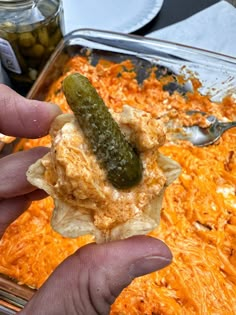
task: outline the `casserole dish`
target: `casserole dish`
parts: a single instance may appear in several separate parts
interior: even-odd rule
[[[28,95],[29,98],[44,100],[49,90],[52,83],[58,79],[62,75],[65,64],[73,57],[78,55],[88,58],[90,63],[96,65],[100,59],[118,63],[128,59],[132,61],[137,75],[137,80],[141,84],[148,75],[153,66],[157,66],[156,77],[163,77],[167,73],[174,77],[180,76],[184,79],[179,81],[174,85],[165,87],[170,94],[176,91],[183,94],[194,89],[192,78],[197,79],[200,94],[205,95],[214,102],[222,102],[225,96],[236,94],[236,59],[206,51],[196,49],[180,45],[132,35],[126,35],[102,31],[86,29],[81,29],[67,35],[59,45],[34,85]],[[11,314],[15,312],[17,308],[22,308],[27,301],[33,294],[34,290],[16,283],[5,276],[0,277],[0,310],[5,314]],[[209,314],[204,312],[204,308],[202,308],[201,314]],[[134,314],[130,312],[125,311],[125,314]],[[175,314],[181,314],[178,310]],[[186,183],[189,178],[185,177]],[[144,314],[140,309],[140,314]]]

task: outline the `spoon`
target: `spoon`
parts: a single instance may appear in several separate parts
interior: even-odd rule
[[[236,127],[236,121],[230,122],[221,122],[214,116],[213,115],[207,116],[207,114],[203,112],[199,111],[192,110],[187,112],[187,114],[191,116],[192,115],[198,113],[202,114],[204,117],[206,114],[206,122],[209,123],[209,126],[205,128],[200,127],[195,125],[194,126],[184,127],[182,129],[183,131],[176,133],[174,137],[178,139],[190,141],[193,145],[201,147],[202,146],[207,146],[212,144],[218,140],[225,131],[231,128]]]

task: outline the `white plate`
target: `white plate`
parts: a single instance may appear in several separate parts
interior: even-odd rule
[[[83,28],[90,28],[125,33],[133,32],[142,27],[153,19],[157,15],[161,8],[164,0],[63,0],[65,20],[65,32],[67,33],[76,29]]]

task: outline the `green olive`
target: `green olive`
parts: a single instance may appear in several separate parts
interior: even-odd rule
[[[38,44],[34,45],[32,48],[33,56],[36,57],[42,57],[43,53],[44,55],[45,49],[42,45]]]
[[[36,40],[32,33],[28,32],[24,33],[19,34],[18,41],[19,39],[19,45],[22,47],[28,48],[32,46],[36,43]]]

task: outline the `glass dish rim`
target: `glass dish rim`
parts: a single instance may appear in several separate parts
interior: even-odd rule
[[[37,93],[37,89],[43,79],[48,73],[48,69],[53,62],[57,60],[58,55],[67,47],[69,47],[71,43],[78,44],[79,40],[95,45],[102,45],[106,51],[106,49],[112,52],[119,52],[133,55],[139,58],[148,60],[157,63],[163,56],[167,63],[171,61],[182,66],[187,63],[202,67],[206,69],[210,68],[220,73],[223,71],[228,71],[236,79],[236,58],[207,50],[185,45],[178,43],[132,34],[125,34],[121,33],[87,28],[77,29],[65,35],[51,56],[33,85],[27,95],[28,98],[34,98]],[[136,50],[137,48],[143,50],[143,51]]]

